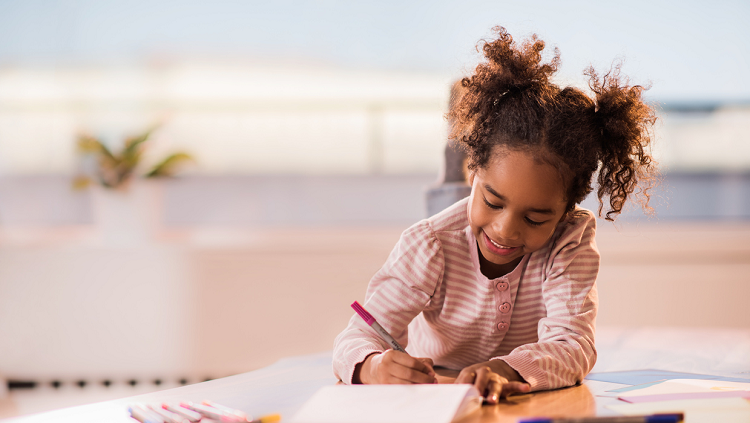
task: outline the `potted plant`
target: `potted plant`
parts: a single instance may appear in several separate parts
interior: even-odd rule
[[[151,128],[143,133],[125,139],[121,149],[117,150],[111,149],[100,139],[87,134],[79,135],[76,144],[77,150],[85,160],[86,170],[75,176],[73,182],[73,187],[77,189],[92,188],[92,198],[94,217],[99,230],[101,240],[107,245],[140,245],[150,240],[159,226],[162,214],[162,186],[152,180],[172,175],[185,163],[193,160],[189,154],[182,152],[172,153],[143,172],[143,157],[150,138],[155,128]]]

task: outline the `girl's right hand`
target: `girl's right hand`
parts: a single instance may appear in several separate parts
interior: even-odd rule
[[[362,364],[359,374],[360,383],[371,384],[428,384],[437,383],[436,373],[434,372],[432,359],[428,358],[416,358],[401,352],[390,349],[380,353],[369,355]]]

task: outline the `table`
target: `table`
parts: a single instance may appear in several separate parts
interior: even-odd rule
[[[331,352],[282,359],[270,366],[251,372],[153,393],[4,420],[9,423],[69,422],[84,423],[93,422],[133,423],[126,410],[128,405],[138,403],[157,403],[182,400],[193,401],[209,400],[244,411],[254,416],[277,413],[289,419],[320,387],[337,383],[331,371]],[[600,356],[593,372],[650,369],[710,374],[733,377],[750,378],[750,329],[688,328],[604,328],[597,331],[597,348]],[[534,393],[511,398],[493,406],[486,406],[462,419],[461,423],[514,422],[521,416],[577,416],[616,415],[605,405],[617,402],[615,398],[601,396],[605,391],[625,386],[621,384],[586,380],[581,385],[557,390]],[[441,382],[450,382],[453,375],[449,372],[440,376]]]

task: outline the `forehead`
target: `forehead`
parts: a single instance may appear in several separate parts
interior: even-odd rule
[[[561,173],[550,164],[540,158],[540,156],[532,151],[527,151],[504,148],[496,148],[486,166],[478,170],[477,176],[481,178],[482,185],[487,185],[508,200],[517,202],[519,206],[523,206],[531,208],[564,208],[565,202],[565,187]]]

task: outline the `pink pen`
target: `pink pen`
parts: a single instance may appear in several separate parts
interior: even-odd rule
[[[390,334],[379,324],[377,322],[373,316],[369,313],[356,301],[351,305],[351,306],[367,324],[371,327],[388,343],[394,348],[392,349],[405,353],[407,353]]]

